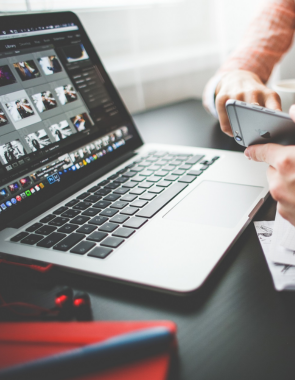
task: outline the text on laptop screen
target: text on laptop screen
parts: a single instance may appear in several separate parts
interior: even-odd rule
[[[134,129],[125,114],[120,103],[107,88],[105,73],[94,61],[87,50],[78,26],[71,22],[57,25],[45,25],[16,29],[0,30],[0,219],[14,207],[33,198],[34,194],[63,181],[69,176],[125,145],[128,140],[132,140]]]

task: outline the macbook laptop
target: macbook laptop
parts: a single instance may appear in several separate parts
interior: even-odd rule
[[[267,166],[246,160],[242,153],[211,149],[143,143],[136,127],[76,15],[70,12],[9,16],[1,17],[0,44],[0,245],[1,255],[9,259],[13,257],[33,259],[90,275],[178,294],[187,294],[199,288],[252,219],[268,194],[265,172]]]

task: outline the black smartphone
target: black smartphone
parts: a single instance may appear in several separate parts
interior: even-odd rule
[[[260,106],[236,100],[231,99],[226,102],[226,108],[229,119],[234,137],[237,143],[245,147],[256,144],[275,143],[285,145],[295,145],[295,124],[288,114],[278,111],[271,110]]]

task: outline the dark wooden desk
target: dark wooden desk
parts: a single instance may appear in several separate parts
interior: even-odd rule
[[[251,224],[211,276],[201,291],[188,299],[182,299],[148,291],[65,273],[59,274],[54,285],[36,285],[17,276],[5,280],[5,275],[0,282],[6,284],[5,294],[11,299],[21,299],[49,307],[53,305],[53,296],[59,285],[69,285],[75,289],[90,292],[93,308],[94,320],[132,320],[167,319],[176,322],[178,326],[179,356],[179,368],[174,378],[190,380],[251,380],[294,379],[295,335],[295,295],[275,292],[272,282],[253,224]],[[234,150],[239,150],[238,145],[230,138],[222,134],[215,120],[203,110],[200,101],[190,100],[138,114],[134,118],[145,142],[156,142],[200,146]],[[273,220],[275,211],[275,203],[270,199],[256,216],[256,220]]]

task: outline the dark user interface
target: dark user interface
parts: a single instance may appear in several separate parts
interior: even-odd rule
[[[103,76],[86,51],[78,27],[72,23],[58,25],[50,25],[25,29],[0,31],[0,213],[2,214],[14,205],[55,182],[60,182],[67,173],[76,171],[125,144],[126,140],[131,138],[128,127],[123,123],[119,108],[112,99],[106,88]],[[90,141],[93,134],[93,142],[83,145],[84,140]],[[81,146],[72,150],[80,141]]]

